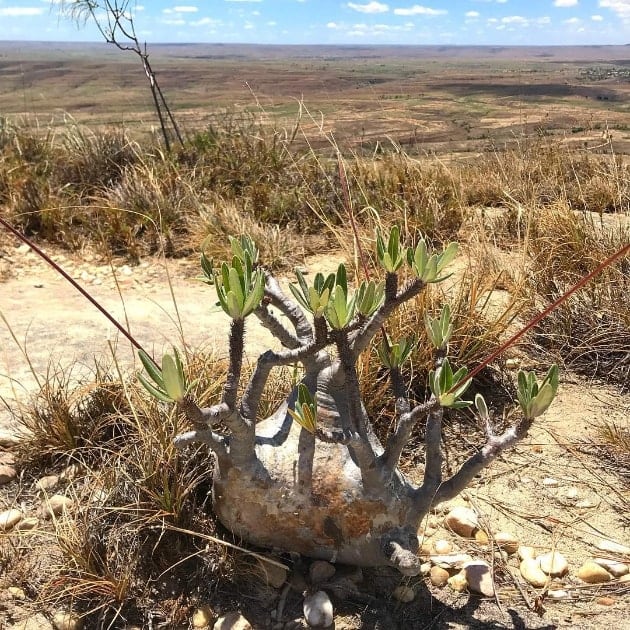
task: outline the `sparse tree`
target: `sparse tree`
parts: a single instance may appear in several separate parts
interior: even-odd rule
[[[445,277],[445,268],[458,252],[453,242],[440,253],[432,252],[423,239],[413,247],[402,247],[398,228],[377,237],[377,258],[385,274],[384,282],[363,281],[353,292],[342,264],[334,275],[315,274],[310,285],[299,271],[296,285],[290,285],[293,300],[283,292],[275,278],[258,261],[258,249],[248,237],[231,238],[232,260],[215,269],[211,261],[202,256],[202,267],[207,283],[214,284],[221,307],[232,320],[229,338],[229,370],[220,402],[208,408],[200,408],[190,396],[179,354],[165,355],[160,368],[144,352],[139,352],[148,376],[139,376],[146,389],[160,401],[175,403],[192,424],[192,430],[175,438],[179,448],[192,443],[206,443],[214,454],[213,504],[215,513],[225,526],[248,542],[314,557],[362,566],[392,565],[405,575],[416,575],[420,571],[417,531],[423,517],[434,505],[457,496],[484,467],[526,435],[534,419],[546,411],[558,388],[558,369],[554,366],[540,384],[532,373],[518,375],[518,396],[523,419],[497,436],[484,399],[477,394],[474,405],[487,434],[487,442],[449,478],[443,478],[441,447],[443,408],[462,408],[474,403],[461,399],[470,383],[465,367],[454,371],[448,360],[448,345],[452,330],[450,310],[445,305],[439,318],[425,317],[428,335],[435,349],[435,368],[428,379],[432,395],[425,403],[415,404],[409,399],[401,368],[414,347],[409,339],[381,339],[379,355],[389,374],[397,415],[395,428],[384,445],[376,436],[362,400],[356,364],[393,311]],[[253,314],[284,348],[263,353],[239,398],[244,346],[245,320]],[[274,414],[264,420],[258,418],[264,388],[273,368],[299,364],[304,371],[300,380]],[[426,422],[424,481],[418,486],[409,482],[398,468],[401,455],[420,421]],[[404,268],[409,279],[402,283]]]
[[[79,25],[83,25],[90,20],[94,23],[107,43],[112,44],[121,50],[134,52],[139,58],[150,86],[153,102],[159,121],[162,134],[167,151],[171,150],[171,138],[169,130],[169,124],[178,142],[183,146],[183,138],[176,121],[161,89],[154,71],[150,63],[146,43],[141,44],[136,34],[134,18],[135,0],[63,0],[60,4],[62,15],[70,18]]]

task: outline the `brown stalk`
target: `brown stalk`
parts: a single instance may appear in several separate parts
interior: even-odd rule
[[[517,341],[527,332],[539,322],[546,317],[578,290],[609,266],[630,252],[630,244],[623,247],[598,265],[595,269],[585,276],[541,312],[532,318],[527,324],[500,346],[475,368],[449,390],[447,393],[452,393],[464,383],[471,379],[496,358],[500,355]]]

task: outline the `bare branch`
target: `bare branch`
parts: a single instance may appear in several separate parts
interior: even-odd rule
[[[307,343],[313,338],[313,330],[308,320],[299,305],[286,296],[273,276],[269,271],[264,270],[266,282],[265,291],[265,296],[270,300],[271,304],[279,310],[291,323],[294,327],[299,341],[303,345]]]
[[[274,337],[279,340],[284,347],[290,349],[297,349],[301,344],[297,337],[287,330],[277,318],[268,309],[267,305],[263,303],[253,312],[259,320],[262,326],[271,332]]]
[[[481,450],[470,457],[452,477],[441,484],[435,496],[434,503],[438,503],[452,498],[464,490],[474,477],[505,450],[511,447],[527,435],[533,421],[524,419],[517,425],[509,428],[499,436],[491,436]]]
[[[387,319],[397,307],[419,294],[426,285],[420,280],[416,278],[409,283],[402,291],[389,299],[386,299],[382,306],[378,309],[361,329],[353,337],[351,343],[351,349],[355,360],[368,346],[372,338],[376,335]]]

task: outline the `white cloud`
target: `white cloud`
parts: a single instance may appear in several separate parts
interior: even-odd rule
[[[326,25],[327,28],[331,29],[336,30],[340,29],[340,26],[335,22],[328,22]]]
[[[503,24],[514,24],[518,25],[525,26],[529,25],[529,20],[521,16],[516,15],[512,16],[507,16],[500,19]]]
[[[574,17],[564,20],[564,23],[568,25],[575,25],[580,23],[581,21],[580,19],[576,17]]]
[[[554,0],[554,6],[557,7],[563,8],[572,7],[576,6],[578,4],[578,0]]]
[[[465,13],[465,16],[468,18],[476,18],[480,17],[480,13],[476,11],[469,11]]]
[[[604,20],[603,16],[599,15],[592,15],[591,18],[591,20],[596,22],[600,22]]]
[[[432,16],[443,15],[447,14],[449,12],[446,10],[429,8],[421,5],[413,5],[412,7],[406,8],[400,8],[394,9],[394,14],[403,16],[422,15]]]
[[[360,4],[352,2],[347,3],[348,8],[349,8],[362,13],[368,13],[372,14],[377,13],[383,13],[389,11],[389,6],[386,4],[374,1],[364,4]]]
[[[198,20],[190,21],[189,24],[194,27],[205,26],[218,26],[222,22],[219,20],[208,17],[205,17]]]
[[[622,20],[626,21],[630,21],[630,0],[599,0],[599,7],[609,9],[618,15]]]
[[[0,8],[0,16],[11,17],[21,17],[34,16],[43,14],[44,10],[43,8],[29,7],[7,7],[3,8]]]
[[[174,7],[174,11],[178,13],[190,13],[197,12],[199,7],[187,5],[179,5],[181,6],[176,6]]]

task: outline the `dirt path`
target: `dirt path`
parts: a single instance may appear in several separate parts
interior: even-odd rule
[[[0,394],[8,403],[38,389],[30,364],[39,376],[51,369],[73,367],[72,376],[78,378],[93,366],[95,358],[108,362],[112,356],[111,346],[116,348],[116,357],[124,370],[134,366],[134,354],[130,344],[118,330],[71,285],[24,247],[6,248],[4,256],[5,280],[0,283],[0,312],[8,325],[0,321]],[[163,262],[156,260],[131,267],[121,261],[112,268],[89,253],[71,259],[58,251],[52,256],[121,323],[128,322],[129,329],[146,350],[159,356],[173,344],[181,348],[183,339],[193,347],[209,348],[220,356],[225,355],[230,320],[216,305],[215,291],[195,278],[199,271],[192,262],[168,261],[168,271]],[[246,355],[252,358],[274,344],[272,336],[255,321],[247,328]],[[0,411],[0,426],[9,424],[12,419],[5,408]],[[172,278],[173,295],[168,284],[168,275]],[[28,354],[27,361],[16,340]]]

